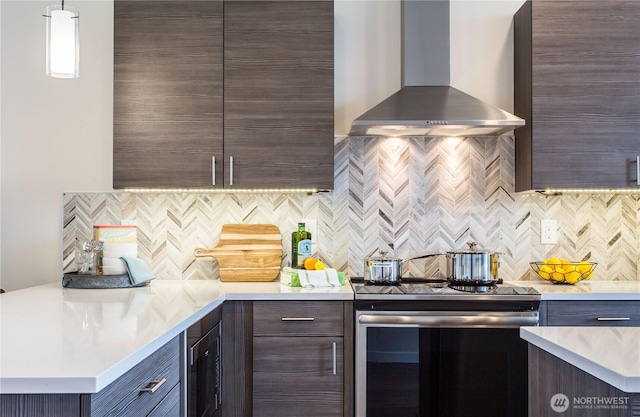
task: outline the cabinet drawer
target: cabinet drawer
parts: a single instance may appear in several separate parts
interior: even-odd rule
[[[253,336],[276,336],[280,335],[293,336],[343,336],[343,303],[338,301],[308,301],[264,302],[254,302],[253,311]]]
[[[172,340],[145,359],[121,377],[102,390],[91,397],[91,404],[92,416],[147,416],[160,402],[180,381],[180,353],[179,335]],[[153,385],[150,381],[163,381],[154,392],[140,391]]]
[[[147,417],[180,417],[180,384],[177,384],[160,402],[151,412]]]
[[[546,325],[551,326],[616,326],[631,327],[640,326],[640,301],[546,301]]]

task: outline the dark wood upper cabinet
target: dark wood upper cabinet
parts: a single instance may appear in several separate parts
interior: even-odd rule
[[[233,186],[242,188],[249,184],[255,187],[271,187],[333,189],[333,126],[334,122],[333,33],[333,1],[226,1],[225,5],[224,46],[224,134],[226,163],[233,156]],[[231,178],[231,167],[228,163],[225,167],[225,181]]]
[[[113,168],[114,188],[139,187],[213,187],[212,157],[217,157],[216,185],[222,185],[223,130],[223,0],[193,1],[138,1],[116,0],[114,5],[114,133]]]
[[[622,188],[639,187],[637,160],[640,152],[640,2],[615,0],[606,2],[537,0],[526,2],[516,14],[514,24],[515,82],[515,114],[526,119],[526,126],[516,130],[516,191],[551,188]]]
[[[333,188],[333,1],[143,1],[115,0],[114,105],[114,188],[136,187],[199,188]]]

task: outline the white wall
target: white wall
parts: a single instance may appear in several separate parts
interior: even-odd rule
[[[80,10],[81,51],[80,78],[73,80],[50,79],[44,75],[44,9],[51,1],[21,1],[1,0],[0,5],[0,50],[2,55],[0,73],[0,151],[0,285],[7,291],[60,280],[62,243],[62,192],[112,191],[112,101],[113,5],[111,1],[89,0],[68,0],[64,3]],[[400,87],[400,2],[396,0],[335,0],[335,135],[346,135],[353,119]],[[509,33],[511,17],[522,1],[470,1],[454,0],[452,4],[452,85],[509,110],[512,106],[512,43]],[[466,63],[477,56],[481,59],[471,67]]]
[[[335,0],[334,12],[335,16],[334,28],[335,60],[334,64],[335,90],[334,94],[335,104],[335,135],[348,135],[352,121],[373,106],[398,90],[401,84],[400,60],[401,54],[400,46],[401,38],[400,4],[399,0],[355,0],[349,1]]]
[[[2,148],[2,115],[2,100],[0,99],[0,185],[2,182],[2,166],[1,162]],[[0,288],[2,288],[1,269],[2,271],[2,255],[1,257],[2,249],[2,239],[0,238],[0,284]],[[0,190],[0,237],[1,237],[2,233],[2,224],[1,220],[2,214],[2,198],[1,187]],[[2,82],[1,84],[2,76],[2,70],[1,72],[2,64],[2,56],[0,53],[0,98],[2,97]],[[2,13],[2,7],[0,7],[0,47],[2,43],[2,33],[1,29]]]
[[[450,31],[451,53],[450,63],[451,85],[467,93],[475,96],[508,111],[513,111],[513,16],[525,1],[523,0],[450,0]]]
[[[54,79],[45,76],[45,23],[42,15],[51,1],[3,1],[1,5],[1,51],[2,55],[1,104],[2,114],[1,135],[1,265],[0,284],[7,291],[61,279],[62,193],[66,191],[112,191],[112,86],[113,4],[105,1],[66,1],[66,5],[79,8],[81,38],[80,79]]]

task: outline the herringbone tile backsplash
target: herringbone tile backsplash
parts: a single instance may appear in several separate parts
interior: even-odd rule
[[[514,139],[510,135],[497,138],[436,139],[430,138],[337,138],[335,149],[335,186],[333,192],[312,195],[288,194],[206,194],[184,193],[138,194],[118,192],[110,193],[68,193],[64,195],[63,260],[65,272],[75,270],[81,242],[90,240],[93,224],[120,224],[121,220],[134,220],[138,227],[139,257],[146,261],[159,279],[205,279],[217,276],[216,263],[210,258],[194,259],[193,248],[216,246],[223,223],[273,223],[279,227],[283,237],[284,267],[290,263],[290,235],[301,218],[318,219],[318,243],[314,248],[317,255],[330,265],[353,276],[363,276],[363,259],[384,250],[395,257],[405,259],[424,254],[466,248],[466,242],[473,240],[485,248],[501,252],[500,277],[511,280],[538,279],[530,269],[529,262],[553,256],[575,260],[589,259],[598,263],[594,280],[638,280],[640,201],[638,197],[617,194],[548,196],[514,193]],[[405,263],[404,276],[436,276],[445,274],[444,256]],[[538,241],[541,219],[556,219],[559,226],[559,244],[542,246]]]

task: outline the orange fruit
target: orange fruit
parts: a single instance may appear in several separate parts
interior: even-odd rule
[[[316,258],[310,257],[306,259],[305,260],[303,265],[306,270],[315,270],[316,268],[316,264],[318,261]]]

